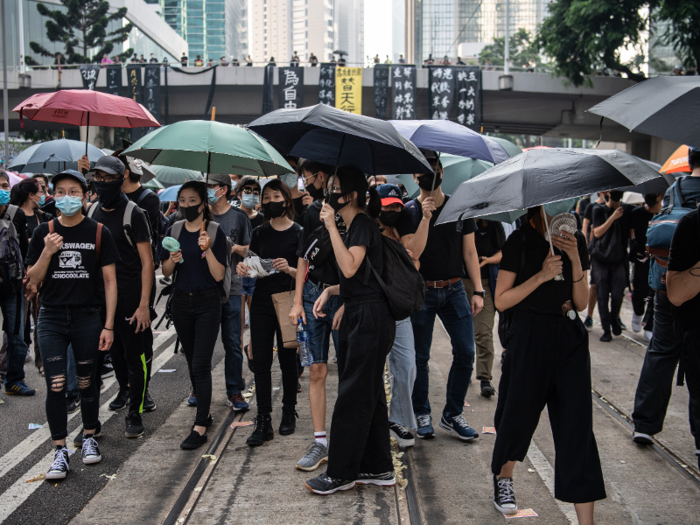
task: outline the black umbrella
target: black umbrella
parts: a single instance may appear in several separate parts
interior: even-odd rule
[[[632,192],[638,193],[643,195],[648,194],[661,194],[665,193],[668,187],[675,181],[675,177],[670,174],[662,174],[661,176],[635,186],[629,186],[618,188],[619,191]]]
[[[333,51],[333,54],[337,54],[341,56],[348,55],[348,52],[341,50],[337,50]]]
[[[657,76],[633,86],[611,97],[588,110],[589,112],[612,120],[634,131],[666,139],[671,141],[700,148],[700,126],[696,123],[700,113],[700,76],[683,77],[679,76]]]
[[[278,109],[259,118],[248,125],[249,129],[259,134],[284,155],[302,157],[333,166],[355,166],[367,174],[432,173],[429,163],[415,145],[403,137],[389,122],[361,115],[354,114],[323,104],[297,109]]]
[[[446,205],[438,220],[438,224],[536,206],[565,199],[642,183],[660,177],[659,173],[640,159],[618,150],[570,149],[553,148],[549,149],[531,149],[491,168],[472,179],[461,184]]]

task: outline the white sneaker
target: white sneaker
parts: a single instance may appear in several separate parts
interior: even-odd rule
[[[633,434],[633,441],[640,444],[653,444],[653,440],[652,436],[647,434],[635,431]]]
[[[641,321],[642,323],[643,316],[633,313],[632,316],[632,324],[631,322],[632,329],[634,333],[637,333],[641,332],[642,328]]]
[[[92,435],[85,438],[83,442],[82,451],[82,459],[84,464],[92,464],[99,463],[102,458],[96,441]]]
[[[67,449],[63,448],[55,451],[54,460],[44,479],[50,480],[65,479],[70,468],[69,463],[69,453]]]
[[[644,335],[643,337],[645,342],[649,343],[650,342],[651,342],[653,336],[653,332],[651,331],[644,330]]]

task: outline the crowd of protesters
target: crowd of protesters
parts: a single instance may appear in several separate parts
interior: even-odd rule
[[[422,150],[434,173],[413,174],[420,193],[412,200],[405,189],[382,176],[368,177],[352,165],[338,168],[301,158],[287,158],[297,172],[262,183],[252,176],[209,175],[205,181],[187,181],[178,191],[177,202],[163,214],[157,196],[140,185],[140,165],[119,151],[90,166],[84,157],[79,171],[65,170],[50,180],[39,174],[10,188],[8,176],[0,170],[0,240],[4,254],[18,254],[19,270],[8,270],[7,257],[0,262],[0,295],[5,335],[1,361],[5,394],[29,396],[36,392],[25,381],[24,363],[33,340],[34,362],[47,386],[46,412],[56,452],[46,479],[64,479],[71,467],[66,445],[68,412],[81,409],[83,428],[76,441],[85,464],[100,462],[99,389],[106,370],[113,368],[120,389],[108,408],[125,411],[125,437],[134,438],[145,434],[143,414],[157,407],[148,390],[153,352],[155,271],[159,265],[172,297],[171,315],[186,358],[192,388],[187,403],[197,408],[191,429],[183,432],[182,449],[197,449],[207,442],[207,430],[212,424],[212,358],[219,331],[225,352],[224,369],[227,403],[234,411],[247,412],[243,366],[245,359],[254,375],[257,417],[246,444],[259,447],[274,438],[271,374],[276,355],[282,374],[282,417],[277,430],[282,436],[295,433],[301,364],[284,331],[299,324],[309,333],[309,403],[312,419],[307,448],[300,450],[296,468],[311,473],[327,462],[327,471],[304,483],[311,492],[326,495],[361,484],[389,486],[396,482],[390,448],[390,435],[404,448],[435,437],[429,393],[429,365],[435,320],[439,317],[451,340],[452,360],[438,426],[458,440],[473,441],[479,437],[462,413],[474,368],[482,397],[498,396],[495,414],[496,439],[492,461],[494,504],[505,515],[516,512],[514,466],[525,457],[544,405],[548,406],[557,458],[555,497],[575,504],[579,523],[593,523],[594,502],[607,497],[592,422],[589,338],[597,306],[605,344],[627,329],[619,316],[627,288],[631,292],[633,332],[642,333],[649,344],[635,397],[633,440],[650,445],[661,430],[679,361],[690,391],[690,423],[700,455],[700,337],[697,331],[700,256],[698,206],[700,202],[700,150],[689,149],[691,176],[677,180],[665,194],[645,194],[642,206],[627,205],[616,190],[535,207],[512,226],[482,219],[462,221],[461,228],[436,223],[450,197],[442,191],[443,168],[437,152]],[[380,277],[387,263],[385,243],[400,245],[424,284],[424,306],[405,319],[395,318]],[[654,217],[674,203],[693,209],[679,221],[663,270],[660,255],[648,249],[647,232]],[[331,341],[340,381],[330,426],[325,417]],[[548,225],[555,216],[574,213],[580,231],[549,236]],[[503,353],[500,385],[493,385],[494,330],[497,323]],[[156,242],[167,214],[167,236],[180,243],[175,249]],[[276,299],[293,291],[293,298],[280,315]],[[391,400],[387,408],[384,374],[391,376]],[[242,347],[245,325],[250,325],[250,343]],[[264,277],[251,270],[268,263]]]

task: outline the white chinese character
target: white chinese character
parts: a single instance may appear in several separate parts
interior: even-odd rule
[[[412,89],[413,88],[412,81],[408,80],[404,82],[404,87],[403,89],[407,91]]]
[[[443,78],[443,70],[440,68],[436,68],[433,72],[433,77],[436,78]]]
[[[474,109],[475,103],[474,105],[474,100],[473,98],[471,99],[466,100],[466,106],[465,104],[466,109],[471,110],[473,111]]]
[[[468,91],[467,94],[468,97],[475,97],[475,90],[473,86],[470,86]]]
[[[440,111],[442,112],[439,112],[439,119],[443,120],[447,120],[448,118],[448,113],[444,111]]]
[[[449,106],[450,102],[447,96],[443,96],[443,97],[440,104],[443,108],[447,108]]]
[[[286,78],[285,79],[285,85],[291,85],[295,86],[299,83],[299,78],[296,72],[291,69],[285,69],[284,72]]]
[[[297,106],[296,102],[292,100],[289,100],[285,103],[284,108],[291,109],[296,109],[297,107]]]
[[[464,126],[465,116],[464,114],[459,114],[457,117],[458,122]]]
[[[440,93],[447,92],[451,92],[450,86],[448,82],[443,81],[443,82],[440,83],[440,87],[439,91]]]
[[[404,95],[404,103],[408,104],[412,104],[413,103],[413,99],[411,93],[409,92]]]
[[[292,88],[287,88],[283,90],[284,92],[285,100],[289,101],[290,100],[295,100],[297,97],[297,93],[296,89]]]
[[[401,106],[397,106],[396,109],[396,119],[401,120],[403,116],[403,109],[405,109]]]
[[[458,108],[460,109],[464,109],[466,105],[465,101],[463,100],[459,100],[458,104]]]
[[[405,117],[409,120],[412,116],[413,109],[412,106],[405,106],[404,109]]]
[[[397,68],[393,70],[393,76],[397,78],[398,78],[402,76],[401,68]]]
[[[469,75],[467,79],[468,82],[476,82],[477,80],[473,71],[472,71],[468,73],[470,74]]]
[[[440,105],[440,97],[438,96],[434,96],[433,99],[433,106],[436,107]]]
[[[434,120],[438,120],[440,119],[439,112],[437,111],[435,111],[432,116],[433,121]]]
[[[458,74],[457,78],[459,82],[466,80],[467,76],[466,72],[462,71],[461,70]]]
[[[451,80],[453,78],[452,74],[452,70],[448,68],[447,67],[444,71],[443,78],[447,80]]]
[[[473,113],[469,113],[467,117],[467,125],[474,125],[475,123],[475,116]]]
[[[402,70],[404,71],[404,76],[406,77],[410,77],[411,75],[411,68],[406,67]]]
[[[394,103],[396,104],[400,104],[403,102],[403,98],[404,98],[401,94],[397,94],[394,99]]]

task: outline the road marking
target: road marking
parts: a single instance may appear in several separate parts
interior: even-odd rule
[[[26,480],[41,473],[45,473],[53,459],[54,452],[52,451],[43,457],[32,467],[18,478],[16,482],[5,491],[0,497],[0,523],[9,517],[41,484],[41,482],[25,483]],[[51,437],[48,428],[48,423],[44,423],[44,428],[39,430],[14,448],[0,459],[0,466],[4,469],[6,465],[12,465],[7,469],[0,471],[1,475],[5,475],[9,470],[22,461]],[[175,354],[168,352],[169,346],[162,350],[158,357],[153,360],[153,369],[158,369],[165,365]],[[118,412],[109,410],[111,399],[100,407],[100,420],[103,424]],[[157,342],[166,340],[168,336],[175,333],[174,326],[154,339],[154,348]],[[79,426],[66,439],[69,446],[83,426]],[[72,456],[74,469],[76,462],[83,462],[77,453],[76,455]],[[104,382],[110,386],[115,382],[114,377]],[[10,457],[12,453],[23,454],[22,456],[15,458]],[[43,438],[36,435],[46,429]],[[80,413],[79,411],[69,416],[68,420]]]
[[[575,510],[574,505],[557,500],[554,496],[554,471],[550,463],[532,439],[527,455],[534,468],[546,486],[559,508],[566,518],[569,523],[573,525],[578,525],[578,522]]]

